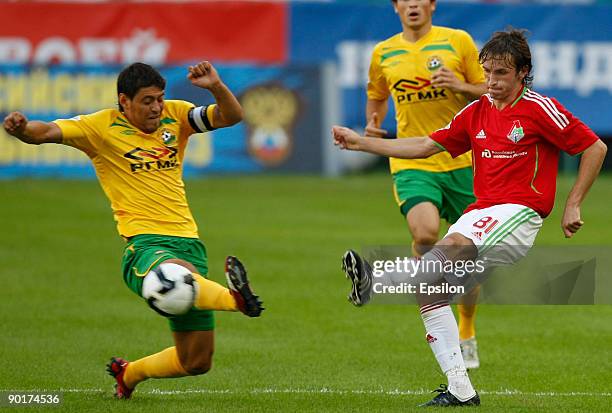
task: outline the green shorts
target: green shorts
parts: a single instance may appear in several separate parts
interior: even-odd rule
[[[167,259],[181,259],[189,262],[194,265],[203,277],[208,273],[207,256],[205,246],[199,239],[159,235],[142,234],[130,238],[124,252],[122,262],[122,268],[124,280],[128,287],[135,293],[141,296],[143,279],[152,269]],[[187,313],[180,316],[168,318],[172,331],[201,331],[214,329],[214,313],[210,310],[201,310],[193,308]]]
[[[400,211],[405,217],[411,208],[422,202],[432,202],[438,209],[441,217],[451,224],[456,222],[468,205],[476,201],[473,192],[473,170],[469,167],[446,172],[433,172],[418,170],[403,170],[393,174],[395,196],[400,206]]]

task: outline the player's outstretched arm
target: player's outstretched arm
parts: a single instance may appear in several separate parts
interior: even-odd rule
[[[580,210],[580,206],[586,195],[599,173],[603,163],[607,150],[607,146],[600,140],[598,140],[584,151],[581,158],[577,177],[573,187],[567,199],[564,212],[562,219],[562,229],[566,238],[572,237],[581,227],[584,223],[581,218]]]
[[[443,150],[429,137],[421,137],[405,139],[397,139],[391,140],[366,137],[362,137],[354,131],[348,128],[335,125],[332,129],[334,144],[343,149],[366,152],[384,156],[409,159],[426,158]]]
[[[54,123],[49,123],[38,121],[28,121],[26,116],[19,112],[12,112],[5,117],[3,124],[5,131],[9,134],[28,144],[58,143],[62,143],[62,133],[60,128]]]
[[[222,81],[216,70],[211,63],[207,61],[203,61],[193,66],[189,66],[187,77],[193,85],[209,90],[215,98],[217,106],[214,111],[213,126],[216,128],[231,126],[241,121],[243,116],[241,106],[237,99],[229,89]]]

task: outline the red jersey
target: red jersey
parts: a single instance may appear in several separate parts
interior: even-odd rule
[[[506,203],[520,204],[531,208],[545,218],[553,208],[560,149],[571,155],[579,154],[598,140],[593,131],[569,112],[555,99],[546,97],[525,88],[514,103],[500,110],[494,106],[492,98],[486,94],[466,107],[456,115],[449,125],[433,133],[430,137],[455,157],[468,151],[473,150],[474,190],[476,202],[468,206],[465,212]]]

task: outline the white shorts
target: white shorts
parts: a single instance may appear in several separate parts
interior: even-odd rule
[[[486,257],[490,265],[502,265],[511,264],[524,257],[533,244],[543,221],[537,212],[526,206],[515,204],[501,204],[486,208],[473,210],[461,216],[456,223],[450,226],[447,234],[458,233],[472,240],[478,249],[479,257]]]

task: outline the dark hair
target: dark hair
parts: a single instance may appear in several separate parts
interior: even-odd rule
[[[123,93],[131,99],[133,99],[140,89],[146,87],[155,86],[163,90],[165,89],[166,81],[156,69],[147,64],[138,62],[125,67],[120,73],[117,80],[117,95]],[[123,108],[118,102],[119,110],[123,112]]]
[[[479,55],[479,60],[481,64],[492,59],[499,60],[503,60],[515,67],[517,71],[527,67],[527,74],[523,80],[524,84],[529,87],[533,81],[531,53],[527,40],[526,30],[509,27],[504,31],[495,32],[486,44],[482,48]]]

